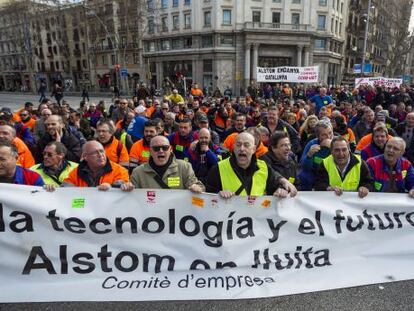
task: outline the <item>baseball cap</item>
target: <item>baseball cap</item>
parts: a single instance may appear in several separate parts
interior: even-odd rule
[[[198,122],[209,122],[207,116],[205,114],[201,114],[198,118]]]
[[[138,114],[140,114],[146,111],[146,109],[143,105],[139,105],[139,106],[135,108],[135,112]]]

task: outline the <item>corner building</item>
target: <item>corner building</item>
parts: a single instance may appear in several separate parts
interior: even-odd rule
[[[162,87],[167,77],[174,83],[181,83],[177,76],[184,75],[188,83],[194,81],[213,90],[218,86],[222,91],[227,87],[232,88],[234,94],[240,94],[256,77],[256,67],[295,66],[319,66],[321,83],[340,84],[343,62],[345,34],[349,0],[153,0],[149,0],[147,5],[144,23],[143,46],[143,62],[147,67],[148,78],[158,87]]]

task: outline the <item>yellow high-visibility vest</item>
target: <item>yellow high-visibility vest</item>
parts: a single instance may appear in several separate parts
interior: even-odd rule
[[[351,170],[345,176],[344,180],[342,180],[335,163],[332,154],[323,160],[323,164],[325,168],[328,173],[329,179],[329,184],[332,188],[332,186],[337,186],[341,188],[346,191],[357,191],[360,180],[361,164],[361,160],[360,156],[356,155],[358,162],[357,164],[353,166]]]
[[[225,190],[235,192],[243,185],[231,166],[230,158],[226,159],[221,161],[218,164],[222,186],[222,189]],[[257,160],[257,164],[259,168],[254,174],[252,180],[251,196],[259,196],[266,195],[266,184],[268,176],[268,168],[266,163],[262,160]],[[239,194],[242,196],[248,196],[246,189],[242,189],[244,190]]]

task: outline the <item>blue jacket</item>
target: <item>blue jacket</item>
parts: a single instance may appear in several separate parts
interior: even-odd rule
[[[322,160],[331,154],[329,148],[323,147],[310,158],[306,155],[312,146],[320,143],[318,139],[316,138],[308,142],[305,147],[300,161],[300,170],[298,176],[300,180],[302,186],[301,187],[302,190],[309,191],[314,188],[315,178],[315,174],[318,167],[322,162]]]
[[[402,157],[397,161],[395,168],[395,175],[393,176],[385,162],[384,155],[380,155],[375,157],[374,157],[367,160],[367,164],[370,170],[371,174],[374,179],[374,186],[376,192],[385,192],[388,186],[390,178],[394,178],[396,186],[400,193],[404,193],[406,191],[410,191],[414,186],[414,169],[411,163],[406,159]]]
[[[14,184],[26,185],[37,186],[43,186],[44,182],[42,178],[38,173],[22,167],[20,166],[16,166],[16,169],[13,181]]]
[[[129,125],[126,133],[134,137],[134,141],[136,141],[143,138],[144,136],[143,134],[144,130],[144,126],[146,122],[148,119],[144,117],[138,115],[134,117],[134,118]]]

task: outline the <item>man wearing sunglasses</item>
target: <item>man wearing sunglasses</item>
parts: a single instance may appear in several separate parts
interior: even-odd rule
[[[45,184],[49,185],[53,185],[59,187],[68,176],[71,171],[78,166],[78,164],[67,160],[65,158],[67,151],[66,147],[60,142],[54,141],[48,144],[45,148],[43,152],[43,162],[35,165],[30,169],[40,174]]]
[[[202,193],[205,189],[204,185],[199,181],[195,175],[190,163],[175,158],[169,140],[163,136],[155,136],[150,143],[150,158],[148,162],[134,169],[131,176],[131,183],[137,188],[166,189],[187,189],[197,193]]]

